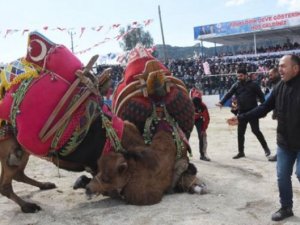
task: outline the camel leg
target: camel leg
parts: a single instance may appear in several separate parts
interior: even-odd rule
[[[196,175],[192,175],[190,174],[184,173],[177,184],[175,188],[176,191],[179,192],[187,192],[191,194],[200,194],[200,195],[209,193],[208,192],[208,190],[206,184],[199,179]]]
[[[25,164],[23,168],[18,169],[18,172],[13,176],[13,180],[20,182],[22,182],[40,188],[40,190],[47,190],[56,188],[56,185],[54,183],[48,182],[40,182],[28,177],[24,172],[25,166],[27,165],[27,161],[26,164]],[[27,157],[29,158],[28,155]],[[27,160],[28,162],[28,159]]]
[[[20,206],[22,211],[26,213],[31,213],[39,211],[41,208],[37,205],[33,203],[30,203],[25,201],[15,194],[12,185],[12,181],[15,176],[19,173],[19,167],[17,166],[12,167],[7,165],[7,160],[5,159],[1,159],[1,170],[0,189],[0,193],[8,198],[12,200]],[[25,165],[28,164],[26,160]],[[27,159],[28,161],[28,157],[27,155]],[[3,149],[0,150],[3,151]]]
[[[200,180],[196,175],[197,174],[197,170],[195,166],[191,163],[189,163],[188,166],[187,170],[184,172],[178,181],[178,182],[175,188],[178,192],[187,192],[193,194],[204,194],[208,193],[207,187],[205,183]]]
[[[84,175],[83,175],[78,178],[77,179],[74,184],[73,187],[74,190],[81,188],[85,189],[88,184],[92,179]]]
[[[188,160],[185,158],[184,158],[177,160],[175,163],[173,171],[174,171],[172,179],[172,183],[171,186],[167,192],[168,193],[170,194],[174,192],[175,188],[178,183],[180,178],[184,172],[188,169]]]
[[[39,187],[41,190],[50,189],[55,187],[55,185],[50,183],[42,183],[34,180],[28,177],[24,174],[24,170],[27,164],[29,158],[29,154],[24,152],[18,162],[18,165],[13,166],[9,165],[10,159],[10,155],[15,153],[19,146],[15,140],[13,138],[2,141],[0,144],[1,173],[0,182],[0,193],[10,199],[17,203],[21,208],[24,213],[33,213],[38,211],[42,208],[36,204],[27,202],[22,199],[14,193],[12,185],[12,179],[17,181],[26,183],[35,186]]]

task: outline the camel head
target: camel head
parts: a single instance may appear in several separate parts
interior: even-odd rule
[[[97,194],[110,195],[115,192],[120,193],[123,188],[127,183],[129,179],[128,167],[128,163],[126,159],[122,153],[110,152],[110,153],[101,157],[98,162],[98,172],[96,175],[86,187],[86,193],[90,198],[93,194]]]
[[[89,198],[95,195],[99,195],[99,194],[111,196],[111,197],[122,196],[122,192],[127,185],[130,181],[132,177],[144,170],[154,170],[157,166],[156,160],[151,152],[150,147],[143,144],[129,147],[126,151],[122,152],[117,152],[111,151],[107,154],[103,154],[98,161],[98,170],[96,175],[90,182],[86,187],[86,193]]]

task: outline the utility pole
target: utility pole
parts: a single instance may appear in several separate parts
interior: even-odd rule
[[[74,53],[74,49],[73,40],[73,36],[75,33],[76,32],[73,33],[72,31],[68,31],[69,36],[70,34],[71,40],[71,49],[72,53]]]
[[[164,58],[166,64],[167,62],[167,56],[165,44],[164,35],[162,22],[161,15],[160,6],[158,5],[159,18],[160,22],[161,34],[162,36],[163,46]]]

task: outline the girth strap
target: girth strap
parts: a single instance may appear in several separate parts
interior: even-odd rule
[[[121,153],[127,151],[122,147],[121,142],[122,137],[124,128],[124,123],[119,117],[115,116],[113,116],[112,121],[111,123],[102,111],[101,113],[102,122],[102,126],[105,128],[106,132],[107,139],[104,147],[103,154],[106,154],[110,152],[112,146],[115,152],[119,152]]]

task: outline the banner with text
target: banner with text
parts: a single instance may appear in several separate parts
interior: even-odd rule
[[[262,31],[266,30],[281,29],[300,25],[300,11],[296,11],[298,12],[293,12],[268,16],[259,17],[248,19],[236,21],[227,22],[215,24],[206,25],[194,27],[194,40],[205,40],[205,38],[218,37],[232,35]]]

